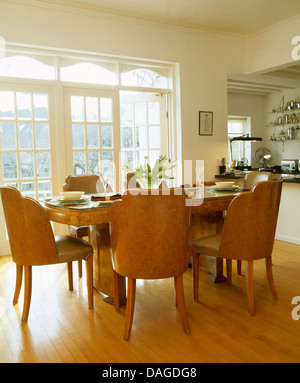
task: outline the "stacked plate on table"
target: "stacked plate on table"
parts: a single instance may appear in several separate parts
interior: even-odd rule
[[[70,191],[66,192],[60,192],[60,197],[57,197],[57,200],[61,202],[63,204],[82,204],[88,202],[90,199],[90,197],[84,195],[85,193],[81,191]]]
[[[241,189],[239,186],[235,185],[235,182],[225,181],[227,182],[216,182],[215,185],[213,185],[207,188],[208,190],[219,191],[236,191]]]

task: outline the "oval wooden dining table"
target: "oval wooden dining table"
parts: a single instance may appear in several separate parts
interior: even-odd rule
[[[89,225],[90,229],[89,240],[94,248],[94,287],[100,292],[106,296],[105,300],[110,303],[113,303],[114,292],[113,287],[112,268],[110,250],[110,239],[109,232],[110,212],[109,208],[112,202],[101,202],[91,201],[85,204],[71,206],[62,204],[55,198],[44,202],[43,206],[50,220],[62,224],[79,226],[84,225]],[[191,190],[187,200],[191,208],[190,241],[206,236],[214,234],[221,229],[223,221],[223,215],[233,198],[243,191],[239,190],[218,191],[208,187],[205,187],[194,192]],[[227,279],[223,276],[223,260],[213,257],[204,257],[200,267],[208,272],[211,279],[215,282],[221,282]],[[121,303],[126,301],[126,291],[125,278],[119,275],[119,293]],[[103,197],[103,194],[94,194],[92,199]]]

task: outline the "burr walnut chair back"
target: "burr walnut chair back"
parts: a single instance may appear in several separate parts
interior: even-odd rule
[[[93,247],[85,241],[68,235],[54,236],[48,216],[42,206],[34,199],[27,197],[23,197],[17,189],[10,187],[0,187],[1,196],[13,261],[16,263],[16,285],[13,303],[17,304],[22,284],[23,266],[25,271],[24,306],[23,304],[22,322],[26,322],[28,318],[31,300],[32,280],[32,266],[56,264],[59,263],[68,263],[69,290],[73,290],[72,266],[72,262],[85,260],[87,264],[87,272],[88,300],[89,308],[93,307]]]
[[[229,206],[223,226],[222,233],[200,239],[192,242],[193,273],[194,285],[194,300],[198,301],[199,267],[199,256],[202,254],[225,258],[227,266],[227,281],[231,285],[231,277],[232,259],[246,261],[246,277],[249,311],[249,315],[254,315],[253,280],[253,261],[264,258],[266,259],[267,276],[270,288],[274,298],[278,298],[272,274],[272,265],[271,258],[275,236],[279,208],[282,188],[282,181],[264,181],[256,184],[252,191],[241,194],[234,198]]]
[[[220,244],[219,257],[230,259],[253,260],[270,257],[272,253],[277,221],[282,185],[282,181],[263,181],[255,185],[252,192],[247,192],[236,197],[231,203],[228,209],[222,232],[222,238]]]
[[[273,179],[273,173],[271,172],[248,172],[245,177],[244,179],[240,179],[236,181],[236,184],[243,187],[244,189],[248,189],[251,190],[258,182],[267,181],[272,181]]]
[[[111,235],[111,249],[115,287],[118,281],[117,274],[128,278],[128,291],[124,339],[129,340],[133,316],[135,293],[135,279],[157,279],[174,277],[177,303],[184,331],[190,333],[184,300],[182,277],[188,266],[187,250],[188,246],[190,209],[185,204],[186,194],[180,189],[168,189],[169,195],[164,195],[164,190],[149,190],[138,189],[126,192],[122,201],[113,203],[110,209],[111,221],[110,225]],[[117,288],[115,288],[115,306],[118,311],[119,306]]]
[[[7,229],[13,260],[16,264],[21,264],[25,266],[54,264],[59,262],[55,242],[54,236],[50,222],[45,211],[38,202],[30,198],[22,197],[20,193],[17,189],[10,187],[1,187],[1,194]]]
[[[97,175],[88,175],[84,174],[86,175],[68,175],[65,180],[65,184],[63,186],[63,191],[82,191],[86,193],[87,194],[97,193],[97,185],[99,182],[99,178],[101,178]]]

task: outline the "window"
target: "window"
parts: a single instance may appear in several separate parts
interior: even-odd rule
[[[170,97],[174,83],[173,74],[173,64],[104,56],[98,54],[66,51],[37,47],[19,47],[14,43],[6,45],[5,56],[0,58],[0,183],[16,187],[25,195],[39,199],[60,195],[65,177],[69,174],[95,174],[104,173],[115,192],[122,189],[122,173],[120,169],[122,163],[134,168],[148,156],[152,163],[161,154],[176,158],[177,145],[172,135],[175,130],[167,120],[167,110],[174,100]],[[1,234],[5,233],[4,220],[0,220],[0,253],[7,254],[7,239]],[[3,214],[1,209],[0,218]]]
[[[152,167],[160,154],[167,154],[166,106],[166,101],[164,96],[151,93],[147,94],[128,92],[122,92],[120,100],[121,150],[121,163],[128,166],[132,169],[136,168],[140,163],[144,163],[144,156],[149,157],[149,162]]]
[[[10,55],[12,56],[5,57],[0,60],[0,76],[8,77],[29,78],[34,79],[55,80],[55,73],[54,58],[46,56],[36,56]]]
[[[250,134],[250,129],[251,119],[248,117],[239,117],[230,116],[228,119],[228,152],[229,164],[232,160],[236,161],[236,165],[238,165],[238,162],[243,161],[245,166],[251,166],[251,142],[243,141],[234,141],[230,143],[230,138],[240,136],[246,134]]]
[[[52,195],[51,176],[50,128],[49,109],[49,101],[47,93],[0,91],[0,139],[2,179],[6,185],[17,187],[23,194],[31,197],[46,198]]]
[[[104,173],[108,178],[108,183],[115,189],[116,182],[115,155],[115,140],[117,125],[114,114],[116,93],[100,91],[76,90],[68,88],[65,92],[66,104],[70,104],[71,109],[66,108],[66,114],[65,118],[67,125],[66,137],[72,137],[72,153],[69,159],[69,168],[73,167],[71,173],[76,174],[97,174]]]

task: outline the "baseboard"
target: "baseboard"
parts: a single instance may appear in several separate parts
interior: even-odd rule
[[[298,238],[291,237],[282,235],[277,235],[276,234],[275,239],[278,240],[291,243],[295,244],[300,245],[300,239]]]

